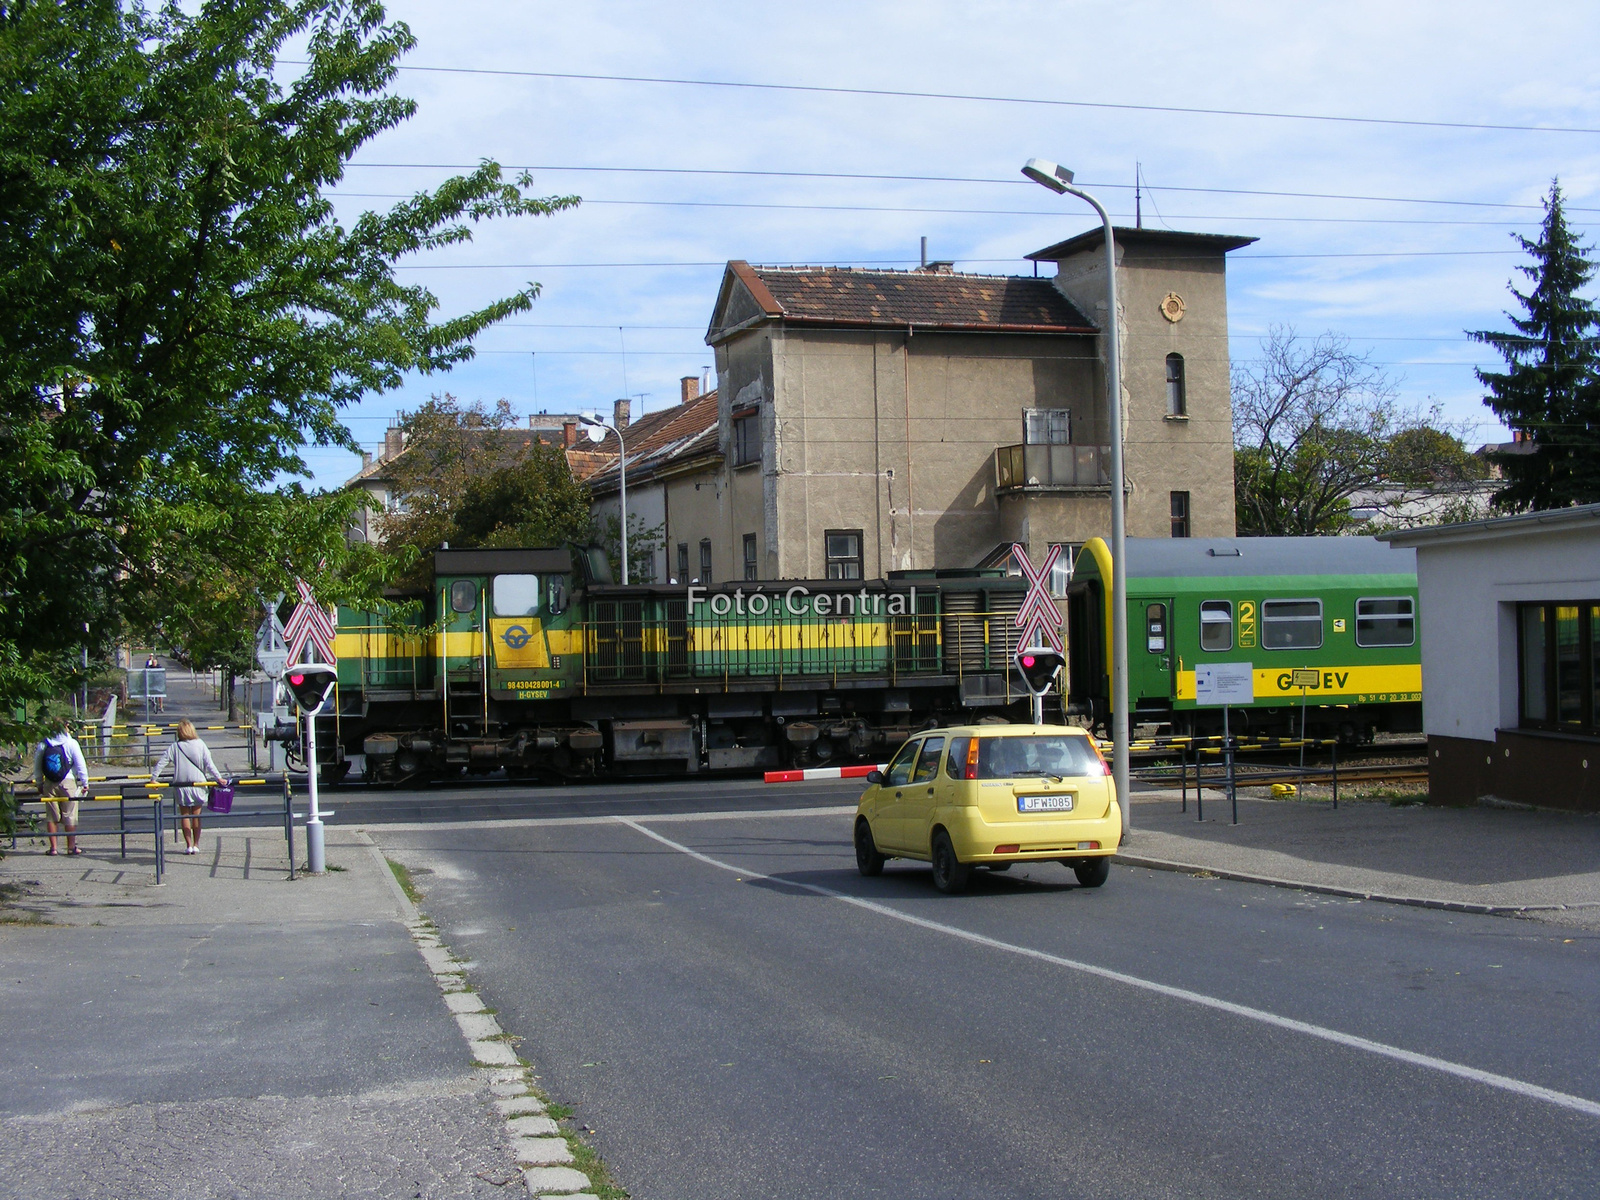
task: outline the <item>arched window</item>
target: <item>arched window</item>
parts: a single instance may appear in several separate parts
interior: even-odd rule
[[[1166,391],[1168,416],[1186,416],[1185,380],[1183,356],[1173,352],[1166,357]]]

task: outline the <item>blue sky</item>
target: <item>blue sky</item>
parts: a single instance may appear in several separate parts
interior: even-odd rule
[[[1031,155],[1061,161],[1124,222],[1132,224],[1135,165],[1142,171],[1146,226],[1255,235],[1260,242],[1229,257],[1231,355],[1248,360],[1270,325],[1344,335],[1392,374],[1405,401],[1471,424],[1476,442],[1505,436],[1482,402],[1471,366],[1496,361],[1462,331],[1503,326],[1516,252],[1509,233],[1534,234],[1551,177],[1560,176],[1575,227],[1586,234],[1600,208],[1600,93],[1592,62],[1600,11],[1593,3],[1178,3],[816,2],[803,5],[455,2],[390,4],[419,38],[407,67],[397,89],[419,101],[418,117],[363,149],[338,192],[343,218],[428,187],[487,156],[511,169],[534,168],[536,192],[584,197],[572,213],[483,225],[472,243],[408,261],[403,277],[427,282],[449,316],[536,281],[544,289],[533,310],[483,335],[475,361],[355,405],[345,416],[362,445],[375,448],[394,413],[445,390],[467,401],[509,399],[520,413],[605,407],[626,391],[651,410],[676,400],[679,378],[712,364],[702,339],[724,262],[916,265],[920,236],[961,271],[1031,273],[1023,255],[1090,226],[1088,208],[1023,181],[1018,168]],[[521,71],[1001,97],[978,101],[541,77]],[[309,449],[316,483],[336,487],[360,465],[348,452]],[[1142,110],[1121,105],[1362,118],[1338,121]]]

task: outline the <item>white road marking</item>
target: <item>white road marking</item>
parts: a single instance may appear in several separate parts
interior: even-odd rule
[[[1600,1117],[1600,1103],[1517,1079],[1292,1018],[1013,943],[902,912],[894,908],[819,885],[775,877],[713,858],[655,832],[633,818],[613,817],[615,821],[693,859],[744,878],[764,880],[830,898],[905,923],[996,950],[1011,953],[1361,1051],[1471,1081],[1595,1117]]]
[[[626,818],[607,816],[588,816],[509,818],[474,820],[385,823],[359,826],[369,834],[406,833],[441,831],[484,830],[541,827],[557,827],[613,824]],[[858,806],[853,802],[846,805],[794,808],[717,811],[646,815],[636,818],[658,823],[827,816],[854,815]]]

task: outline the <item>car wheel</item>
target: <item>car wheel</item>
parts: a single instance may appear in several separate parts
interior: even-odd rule
[[[966,890],[972,871],[971,865],[960,863],[948,834],[943,830],[938,830],[933,837],[931,847],[933,878],[936,888],[945,894],[956,894]]]
[[[863,876],[872,877],[882,873],[886,859],[878,850],[875,844],[868,821],[863,818],[858,820],[855,827],[854,842],[858,869]]]
[[[1103,886],[1109,878],[1109,855],[1071,860],[1070,864],[1076,876],[1079,886],[1087,888],[1097,888]]]

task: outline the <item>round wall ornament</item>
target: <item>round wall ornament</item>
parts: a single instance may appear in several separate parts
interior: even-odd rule
[[[1176,323],[1183,318],[1186,306],[1181,296],[1175,292],[1168,292],[1160,304],[1160,310],[1162,314],[1169,322]]]

